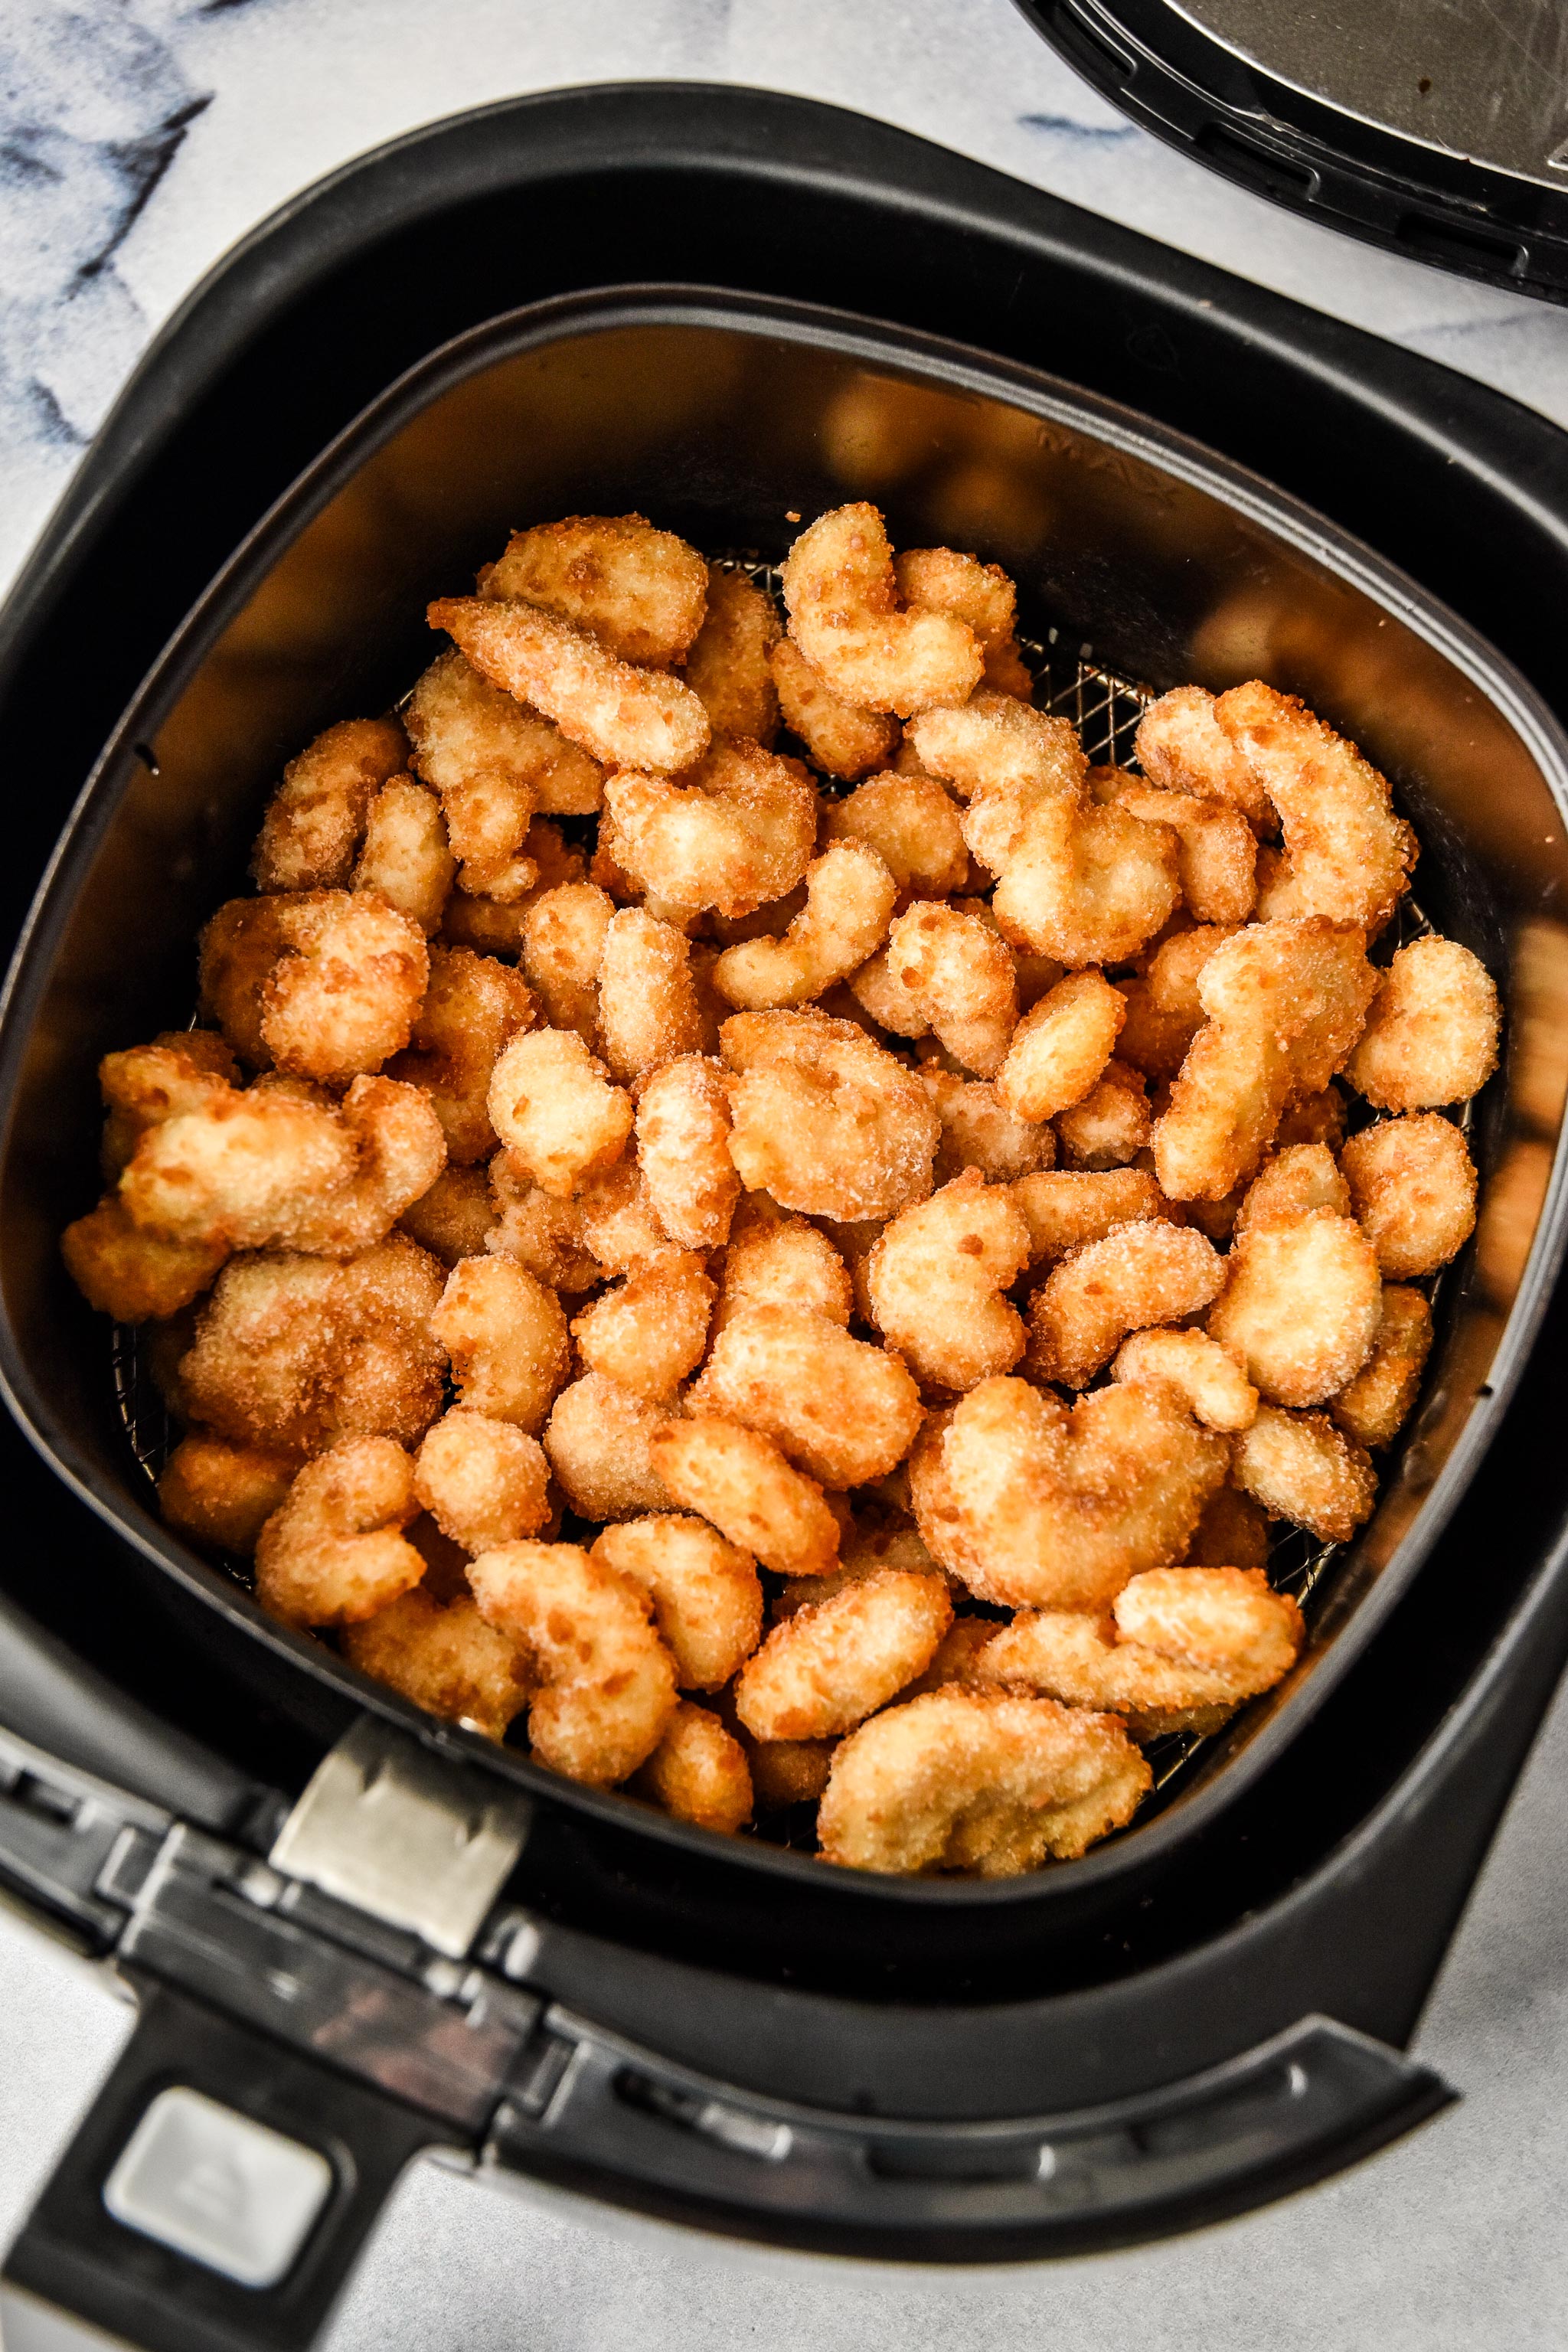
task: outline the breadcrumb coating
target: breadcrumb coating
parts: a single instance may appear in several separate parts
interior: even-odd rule
[[[1456,1255],[1476,1227],[1478,1177],[1462,1132],[1439,1114],[1427,1112],[1394,1118],[1349,1137],[1341,1153],[1341,1169],[1350,1189],[1354,1214],[1366,1233],[1384,1277],[1400,1281],[1432,1274]]]
[[[895,577],[892,551],[879,509],[863,501],[819,516],[795,541],[782,570],[791,636],[836,696],[853,706],[909,717],[918,712],[963,703],[982,679],[984,657],[973,629],[952,613],[903,606]]]
[[[723,1833],[734,1833],[751,1821],[753,1808],[752,1784],[743,1748],[712,1713],[689,1700],[680,1700],[654,1751],[628,1785],[673,1818]]]
[[[885,772],[872,775],[841,801],[828,803],[822,816],[824,843],[855,840],[877,853],[892,877],[901,899],[944,898],[963,888],[970,865],[956,804],[935,779]]]
[[[527,1659],[510,1642],[485,1622],[473,1599],[465,1592],[443,1602],[421,1583],[361,1622],[344,1628],[340,1643],[344,1655],[355,1667],[432,1713],[499,1742],[529,1700],[532,1681]]]
[[[1226,1278],[1226,1263],[1201,1234],[1152,1218],[1121,1225],[1059,1259],[1033,1295],[1029,1311],[1029,1360],[1043,1377],[1076,1389],[1083,1388],[1110,1360],[1129,1333],[1198,1313],[1217,1297]]]
[[[822,1601],[805,1604],[775,1628],[741,1670],[736,1682],[736,1709],[745,1728],[760,1740],[810,1739],[840,1736],[885,1704],[928,1666],[952,1619],[952,1601],[942,1578],[891,1569],[852,1581]]]
[[[1372,1352],[1360,1372],[1330,1402],[1329,1410],[1337,1425],[1360,1447],[1375,1450],[1390,1444],[1413,1408],[1434,1336],[1431,1308],[1421,1292],[1405,1286],[1388,1285],[1383,1288],[1380,1318]]]
[[[1280,817],[1291,877],[1294,910],[1376,933],[1407,888],[1417,849],[1413,831],[1392,810],[1389,785],[1353,746],[1298,701],[1255,679],[1219,697],[1214,707],[1215,719],[1241,752]]]
[[[419,1503],[447,1538],[469,1556],[542,1531],[550,1518],[549,1466],[538,1442],[511,1422],[461,1405],[452,1408],[426,1433],[415,1461],[415,1491]]]
[[[672,1239],[689,1249],[712,1249],[726,1242],[742,1182],[730,1154],[731,1115],[728,1094],[720,1066],[699,1056],[679,1056],[651,1075],[638,1096],[635,1121],[637,1161],[654,1213]]]
[[[668,773],[691,765],[708,747],[710,732],[706,711],[692,690],[667,672],[637,667],[609,651],[595,635],[521,602],[470,597],[437,600],[426,608],[429,625],[447,632],[469,664],[492,685],[543,713],[565,737],[608,768],[638,768]]]
[[[916,1383],[897,1354],[859,1340],[807,1309],[774,1304],[749,1307],[726,1324],[688,1399],[691,1412],[739,1422],[773,1437],[788,1458],[826,1487],[841,1490],[887,1475],[906,1454],[924,1416]]]
[[[987,1186],[976,1171],[969,1171],[889,1222],[870,1253],[867,1269],[868,1292],[876,1325],[922,1383],[951,1391],[966,1391],[986,1377],[1010,1370],[1025,1350],[1024,1320],[1004,1295],[1029,1263],[1029,1229],[1004,1187]]]
[[[283,782],[269,802],[253,853],[251,872],[263,893],[314,891],[344,887],[350,880],[373,799],[380,788],[405,768],[409,748],[402,728],[391,719],[356,719],[331,726],[285,767]]]
[[[889,714],[846,701],[830,688],[826,680],[790,637],[774,644],[770,655],[770,673],[783,722],[801,742],[814,766],[826,774],[850,782],[884,767],[900,742],[900,722]]]
[[[768,1192],[784,1208],[848,1223],[886,1217],[930,1193],[940,1121],[917,1077],[851,1024],[810,1010],[736,1014],[722,1024],[720,1051],[731,1073],[731,1158],[744,1186]]]
[[[840,1527],[817,1482],[792,1465],[772,1439],[741,1423],[708,1415],[667,1423],[655,1433],[648,1446],[651,1465],[673,1500],[708,1519],[720,1532],[770,1570],[794,1578],[821,1576],[830,1571],[837,1558]]]
[[[678,1682],[683,1690],[714,1691],[726,1686],[757,1646],[762,1631],[763,1594],[752,1558],[701,1519],[678,1515],[653,1515],[605,1528],[590,1555],[635,1580],[651,1594],[656,1623],[675,1662]]]
[[[608,651],[629,663],[663,668],[685,657],[699,635],[706,612],[710,568],[695,549],[671,532],[657,530],[637,513],[615,517],[574,517],[513,533],[500,557],[481,570],[478,583],[481,595],[506,600],[517,599],[591,632]]]
[[[260,1529],[256,1549],[256,1592],[262,1608],[283,1622],[301,1626],[347,1625],[369,1618],[418,1583],[425,1571],[424,1559],[401,1533],[416,1511],[412,1465],[404,1450],[386,1436],[360,1436],[344,1440],[300,1470],[286,1497]]]
[[[769,659],[781,636],[781,625],[772,598],[743,572],[708,566],[705,615],[686,659],[684,680],[704,704],[714,738],[743,738],[771,749],[780,723],[779,698]]]
[[[1287,1518],[1328,1542],[1345,1542],[1370,1515],[1377,1494],[1375,1475],[1366,1453],[1340,1432],[1326,1413],[1291,1411],[1262,1404],[1251,1427],[1237,1440],[1232,1472],[1236,1484],[1274,1517]]]
[[[1479,960],[1459,943],[1435,936],[1420,938],[1396,952],[1381,981],[1365,1027],[1344,1071],[1351,1084],[1375,1107],[1395,1112],[1426,1110],[1467,1101],[1479,1092],[1497,1066],[1500,1013],[1496,985]]]

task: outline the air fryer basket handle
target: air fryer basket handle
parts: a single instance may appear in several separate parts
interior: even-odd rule
[[[378,2214],[407,2163],[424,2148],[454,2137],[437,2121],[163,1987],[147,1992],[134,2034],[10,2251],[0,2284],[0,2323],[6,2352],[100,2352],[105,2339],[146,2352],[302,2352],[316,2340]],[[162,2147],[126,2164],[132,2136],[156,2137],[161,2094],[180,2101]],[[205,2249],[202,2260],[150,2232],[163,2228]],[[114,2216],[110,2205],[137,2216],[134,2225]]]

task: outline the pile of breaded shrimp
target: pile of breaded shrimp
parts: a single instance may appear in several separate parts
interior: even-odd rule
[[[200,940],[200,1024],[104,1058],[104,1197],[62,1243],[76,1283],[139,1342],[182,1433],[159,1480],[165,1520],[208,1554],[252,1560],[259,1604],[417,1704],[570,1776],[724,1833],[763,1823],[846,1866],[999,1877],[1074,1856],[1128,1822],[1151,1786],[1150,1741],[1216,1727],[1292,1668],[1304,1625],[1265,1567],[1281,1522],[1334,1544],[1364,1522],[1432,1342],[1426,1280],[1461,1248],[1475,1223],[1476,1174],[1456,1114],[1495,1068],[1499,1000],[1475,955],[1430,931],[1389,953],[1417,850],[1382,774],[1308,709],[1264,683],[1168,691],[1143,711],[1133,768],[1091,767],[1071,724],[1036,707],[1005,574],[946,547],[892,551],[879,511],[862,502],[811,521],[782,564],[782,595],[634,514],[530,528],[427,620],[445,643],[397,715],[334,724],[289,764],[261,821],[247,894],[218,908]]]

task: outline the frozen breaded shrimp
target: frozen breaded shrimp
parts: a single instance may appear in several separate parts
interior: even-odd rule
[[[1243,813],[1215,800],[1158,788],[1141,778],[1112,770],[1091,772],[1090,785],[1102,804],[1115,804],[1143,823],[1165,824],[1176,835],[1182,898],[1197,924],[1227,925],[1245,922],[1252,912],[1256,898],[1257,841]]]
[[[556,1399],[543,1438],[544,1449],[558,1481],[573,1508],[584,1517],[600,1523],[668,1510],[672,1498],[654,1467],[651,1441],[671,1417],[673,1401],[648,1402],[598,1373],[590,1372],[565,1387]]]
[[[957,1061],[982,1077],[994,1077],[1002,1066],[1019,1018],[1016,979],[1013,958],[1003,938],[982,918],[942,902],[920,899],[894,921],[889,935],[887,970],[889,985],[934,1033]]]
[[[710,733],[706,711],[692,690],[666,672],[636,667],[610,652],[595,636],[524,603],[473,597],[438,600],[426,608],[430,626],[447,631],[471,666],[492,684],[542,711],[566,737],[605,765],[669,772],[689,766],[707,750]]]
[[[957,808],[948,793],[934,779],[888,772],[873,774],[843,800],[827,803],[822,821],[825,842],[857,840],[876,852],[890,873],[900,895],[909,898],[942,898],[961,889],[966,881],[969,862]]]
[[[1303,1408],[1321,1403],[1342,1389],[1368,1361],[1381,1318],[1382,1283],[1373,1248],[1357,1222],[1328,1209],[1314,1209],[1299,1217],[1253,1226],[1234,1244],[1225,1263],[1225,1287],[1209,1310],[1209,1334],[1232,1354],[1261,1394],[1274,1403]]]
[[[719,1066],[696,1055],[686,1055],[668,1062],[646,1082],[635,1111],[637,1162],[658,1216],[674,1241],[691,1250],[715,1248],[726,1240],[742,1184],[729,1152],[731,1118],[728,1096]]]
[[[1337,735],[1303,704],[1255,679],[1224,693],[1214,705],[1214,719],[1244,756],[1280,816],[1298,911],[1376,931],[1407,888],[1416,853],[1415,835],[1392,811],[1388,783],[1352,744]]]
[[[903,607],[896,583],[891,549],[879,510],[862,501],[824,513],[797,537],[783,567],[783,585],[792,637],[834,693],[853,705],[903,716],[963,703],[982,679],[984,656],[973,628],[951,613]]]
[[[486,1622],[467,1591],[444,1601],[420,1584],[361,1622],[343,1628],[340,1644],[350,1664],[426,1710],[498,1742],[528,1701],[534,1683],[526,1655]]]
[[[421,926],[372,893],[323,891],[290,897],[282,914],[283,947],[261,990],[260,1029],[268,1055],[280,1071],[331,1084],[373,1071],[407,1045],[429,980],[429,952]]]
[[[1157,1219],[1127,1223],[1061,1258],[1035,1292],[1029,1308],[1029,1361],[1046,1378],[1080,1390],[1110,1359],[1130,1332],[1179,1320],[1211,1305],[1226,1282],[1226,1263],[1201,1234]]]
[[[1264,1403],[1250,1428],[1237,1438],[1232,1474],[1236,1485],[1274,1515],[1305,1528],[1323,1541],[1342,1542],[1370,1516],[1376,1497],[1376,1478],[1365,1451],[1342,1434],[1325,1412],[1289,1411]]]
[[[627,1276],[620,1286],[598,1297],[572,1324],[572,1333],[584,1365],[640,1397],[654,1400],[668,1396],[700,1362],[706,1345],[716,1286],[704,1273],[702,1259],[693,1253],[671,1250]]]
[[[1247,755],[1215,718],[1214,695],[1191,684],[1175,688],[1152,703],[1143,714],[1135,737],[1135,751],[1145,774],[1159,788],[1227,803],[1242,812],[1257,834],[1270,835],[1278,831],[1278,816]]]
[[[951,1390],[969,1390],[981,1379],[1010,1370],[1025,1350],[1024,1319],[1004,1295],[1027,1265],[1030,1253],[1028,1226],[1004,1187],[987,1186],[976,1172],[963,1175],[889,1222],[870,1254],[867,1270],[868,1291],[876,1325],[922,1382]]]
[[[605,1279],[627,1274],[667,1254],[671,1241],[654,1207],[646,1181],[629,1155],[584,1184],[574,1202],[583,1240]]]
[[[589,882],[571,882],[553,887],[531,901],[522,918],[521,951],[523,969],[542,1001],[552,1025],[576,1030],[592,1051],[598,1042],[598,982],[606,935],[616,910],[608,894]]]
[[[1173,1391],[1156,1383],[1114,1384],[1080,1398],[1072,1408],[1021,1380],[1005,1377],[984,1381],[959,1403],[942,1443],[942,1460],[957,1541],[955,1566],[978,1598],[1006,1604],[1102,1609],[1132,1574],[1181,1557],[1206,1500],[1225,1478],[1229,1441],[1197,1427]]]
[[[261,1528],[256,1549],[256,1595],[263,1609],[283,1622],[305,1627],[348,1624],[371,1616],[419,1582],[426,1562],[402,1532],[417,1510],[411,1462],[403,1449],[387,1437],[365,1436],[344,1440],[300,1470],[284,1500]]]
[[[837,1561],[840,1527],[818,1484],[788,1463],[772,1438],[740,1423],[705,1415],[665,1423],[649,1441],[651,1464],[674,1501],[700,1515],[768,1569],[791,1577],[816,1577],[826,1573]]]
[[[916,1383],[898,1356],[858,1339],[808,1309],[770,1304],[747,1309],[727,1323],[689,1397],[689,1410],[742,1423],[773,1437],[790,1459],[826,1486],[843,1489],[883,1475],[903,1458],[924,1417]]]
[[[852,1283],[842,1257],[825,1234],[801,1217],[761,1212],[753,1203],[765,1202],[766,1196],[752,1195],[737,1219],[723,1257],[721,1295],[713,1324],[715,1337],[736,1315],[753,1306],[777,1303],[814,1311],[843,1328],[848,1326],[854,1304]]]
[[[1205,925],[1173,933],[1150,951],[1135,975],[1117,983],[1126,1005],[1126,1018],[1116,1047],[1119,1056],[1153,1080],[1174,1078],[1205,1016],[1196,984],[1205,963],[1234,930],[1225,927]]]
[[[107,1112],[100,1159],[103,1174],[110,1183],[122,1172],[144,1131],[164,1120],[226,1097],[240,1076],[235,1055],[224,1039],[213,1031],[163,1032],[147,1045],[104,1055],[99,1066],[99,1084]]]
[[[495,1064],[511,1037],[532,1024],[536,1011],[533,997],[516,971],[495,959],[437,945],[431,950],[430,979],[407,1052],[395,1057],[387,1076],[423,1087],[440,1122],[450,1162],[465,1166],[490,1156],[498,1139],[488,1112],[488,1093]]]
[[[549,1466],[538,1442],[511,1421],[460,1405],[451,1409],[426,1433],[415,1461],[415,1489],[419,1503],[448,1539],[470,1555],[541,1532],[550,1517]]]
[[[806,903],[780,939],[758,938],[726,948],[713,966],[713,985],[730,1006],[758,1010],[808,1003],[862,964],[885,940],[897,893],[894,880],[876,851],[854,840],[834,842],[805,871]]]
[[[160,1508],[166,1523],[197,1542],[242,1557],[251,1556],[265,1521],[283,1503],[300,1466],[299,1456],[233,1441],[201,1431],[191,1431],[175,1445],[158,1480]]]
[[[1350,1190],[1334,1161],[1331,1151],[1324,1144],[1308,1143],[1287,1146],[1272,1152],[1242,1198],[1233,1230],[1237,1240],[1264,1226],[1290,1223],[1316,1211],[1326,1211],[1342,1218],[1351,1214]]]
[[[685,662],[684,678],[704,704],[714,737],[744,738],[770,749],[780,723],[779,698],[772,676],[770,657],[782,632],[772,598],[742,572],[709,565],[705,616]]]
[[[657,530],[637,513],[616,517],[575,516],[512,534],[501,556],[479,573],[479,593],[496,599],[518,599],[592,633],[613,654],[627,662],[662,668],[685,657],[698,637],[706,611],[709,567],[695,549],[671,532]]]
[[[374,891],[415,922],[428,936],[437,931],[457,870],[437,796],[406,776],[391,779],[374,798],[367,814],[363,845],[352,878],[355,892]],[[531,883],[535,871],[530,864],[527,879]]]
[[[752,1782],[744,1748],[714,1714],[683,1698],[670,1718],[654,1751],[627,1784],[634,1793],[644,1796],[673,1818],[721,1833],[735,1833],[751,1820],[754,1802]]]
[[[1083,1100],[1100,1078],[1113,1053],[1127,1013],[1122,996],[1096,971],[1070,974],[1042,997],[1016,1025],[996,1077],[998,1097],[1016,1117],[1041,1122]]]
[[[784,896],[803,879],[814,849],[817,811],[816,793],[803,764],[742,740],[719,742],[700,763],[679,777],[639,772],[628,763],[605,786],[614,856],[637,886],[675,908],[715,910],[720,916],[742,916]]]
[[[1431,1308],[1419,1290],[1389,1284],[1383,1288],[1380,1320],[1372,1353],[1358,1374],[1328,1404],[1333,1421],[1357,1445],[1372,1450],[1390,1444],[1414,1405],[1434,1336]]]
[[[1194,1040],[1152,1136],[1161,1189],[1173,1200],[1218,1200],[1257,1166],[1291,1096],[1323,1089],[1359,1034],[1377,982],[1360,930],[1310,917],[1251,925],[1226,940],[1205,963],[1196,986],[1207,1020]]]
[[[531,822],[536,814],[592,814],[602,805],[603,774],[599,763],[540,715],[479,674],[456,649],[448,649],[423,673],[404,714],[416,772],[439,793],[452,852],[465,866],[464,886],[471,890],[521,856],[531,856]]]
[[[628,1520],[603,1530],[590,1555],[639,1582],[652,1597],[656,1624],[674,1660],[680,1689],[714,1691],[727,1685],[756,1647],[762,1633],[763,1594],[752,1559],[702,1519],[679,1515],[658,1515]]]
[[[616,913],[605,930],[598,977],[599,1027],[605,1058],[616,1078],[628,1085],[679,1055],[700,1052],[708,1039],[688,941],[679,929],[641,908],[628,908]]]
[[[587,1178],[618,1160],[632,1129],[634,1113],[630,1096],[609,1081],[606,1071],[574,1032],[537,1030],[516,1036],[497,1059],[489,1088],[487,1109],[496,1132],[542,1190],[568,1199]]]
[[[71,1278],[91,1307],[120,1323],[135,1325],[175,1316],[207,1289],[229,1252],[223,1239],[185,1241],[158,1237],[135,1223],[119,1195],[110,1192],[90,1212],[68,1224],[61,1236],[61,1253]]]
[[[949,1686],[875,1716],[838,1747],[817,1818],[822,1852],[829,1861],[889,1874],[962,1870],[985,1878],[1018,1874],[1051,1856],[1068,1860],[1130,1819],[1152,1781],[1151,1770],[1116,1718],[997,1691]]]
[[[1056,1116],[1055,1131],[1062,1157],[1073,1167],[1101,1173],[1130,1164],[1149,1143],[1152,1126],[1150,1108],[1142,1075],[1113,1055],[1089,1093]]]
[[[1396,952],[1381,981],[1366,1024],[1344,1071],[1352,1087],[1377,1108],[1396,1112],[1425,1110],[1469,1100],[1496,1068],[1500,1013],[1496,985],[1479,960],[1459,943],[1433,935],[1418,939]]]
[[[741,1670],[736,1685],[736,1710],[744,1727],[759,1739],[807,1739],[841,1735],[882,1706],[927,1667],[952,1617],[950,1593],[942,1577],[884,1570],[847,1585],[823,1601],[806,1604],[773,1630],[755,1655]]]
[[[488,1255],[463,1260],[451,1271],[431,1321],[432,1333],[449,1356],[460,1402],[477,1412],[509,1422],[531,1434],[539,1429],[567,1374],[569,1362],[566,1318],[556,1297],[510,1258]]]
[[[565,1200],[542,1191],[510,1152],[502,1149],[489,1161],[487,1178],[495,1220],[484,1237],[483,1249],[513,1260],[547,1286],[566,1295],[594,1288],[603,1271],[584,1235],[583,1196]]]
[[[994,1181],[1006,1182],[1053,1164],[1056,1140],[1050,1127],[1021,1118],[1003,1103],[996,1082],[964,1079],[931,1061],[920,1070],[921,1081],[941,1118],[942,1130],[933,1171],[938,1183],[944,1182],[972,1167]]]
[[[784,723],[804,746],[814,767],[825,773],[851,782],[884,767],[900,742],[900,720],[886,712],[848,702],[837,693],[791,638],[784,637],[772,647],[770,673]]]
[[[784,1208],[848,1222],[885,1217],[929,1193],[940,1121],[917,1077],[853,1024],[810,1010],[736,1014],[721,1025],[721,1048],[731,1076],[731,1158],[744,1185],[767,1192]]]
[[[973,555],[941,547],[903,551],[893,558],[897,588],[909,606],[952,614],[972,627],[984,655],[984,685],[993,690],[1028,698],[1034,682],[1022,659],[1015,633],[1016,595],[1014,583],[998,565],[983,563]]]
[[[484,1552],[470,1564],[468,1575],[477,1605],[487,1622],[526,1655],[538,1678],[529,1710],[529,1744],[537,1760],[571,1779],[606,1787],[624,1780],[650,1756],[676,1708],[675,1664],[651,1622],[651,1598],[639,1583],[572,1544],[517,1541]]]
[[[1111,1365],[1111,1379],[1121,1382],[1162,1380],[1178,1391],[1197,1420],[1210,1429],[1231,1433],[1249,1426],[1258,1411],[1258,1393],[1237,1362],[1216,1340],[1196,1330],[1146,1328],[1131,1335],[1119,1349]]]
[[[1184,1565],[1265,1568],[1270,1553],[1269,1517],[1261,1505],[1233,1484],[1225,1485],[1210,1498],[1185,1550]]]
[[[1033,1265],[1049,1265],[1088,1243],[1100,1240],[1118,1226],[1139,1221],[1166,1217],[1167,1207],[1152,1175],[1142,1169],[1122,1168],[1106,1171],[1076,1172],[1043,1171],[1014,1181],[1011,1193],[1029,1229]]]
[[[252,873],[262,893],[314,891],[347,886],[363,835],[368,810],[378,790],[405,767],[409,748],[401,726],[390,719],[345,720],[326,730],[285,768],[283,782],[269,802],[252,858]]]
[[[157,1239],[226,1248],[261,1247],[289,1236],[300,1212],[315,1198],[342,1196],[353,1183],[360,1166],[358,1140],[352,1128],[329,1100],[296,1100],[285,1092],[225,1090],[143,1129],[118,1182],[119,1202],[134,1223]]]
[[[1468,1238],[1476,1224],[1478,1178],[1462,1132],[1439,1114],[1428,1112],[1390,1118],[1347,1139],[1341,1154],[1341,1168],[1350,1188],[1353,1211],[1373,1247],[1384,1276],[1400,1281],[1434,1273],[1454,1256]]]

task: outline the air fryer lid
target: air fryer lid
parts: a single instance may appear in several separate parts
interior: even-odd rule
[[[1267,0],[1019,0],[1029,20],[1117,107],[1227,177],[1327,225],[1461,273],[1561,302],[1568,299],[1568,90],[1561,11],[1538,0],[1328,0],[1306,9]]]

